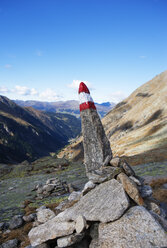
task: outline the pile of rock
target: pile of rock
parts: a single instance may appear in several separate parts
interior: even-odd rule
[[[49,196],[57,196],[62,195],[68,192],[69,192],[68,186],[66,182],[61,180],[57,178],[50,178],[52,179],[48,179],[44,185],[42,184],[35,185],[37,186],[35,187],[36,193],[36,198],[38,199],[42,199]]]
[[[165,230],[167,231],[167,221],[162,217],[162,213],[161,209],[155,200],[151,197],[152,191],[150,186],[143,184],[143,180],[136,176],[132,168],[124,161],[119,158],[114,158],[109,162],[110,166],[103,167],[91,173],[89,181],[81,192],[73,192],[69,197],[68,203],[71,202],[71,207],[67,208],[56,216],[48,210],[41,210],[49,213],[47,218],[38,226],[33,228],[29,233],[29,238],[33,247],[45,243],[49,246],[51,242],[56,247],[76,247],[81,248],[88,247],[92,248],[121,247],[160,247],[167,246],[167,237]],[[40,215],[44,216],[45,214],[41,212]]]

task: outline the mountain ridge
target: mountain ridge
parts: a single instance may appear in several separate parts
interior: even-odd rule
[[[26,159],[30,160],[38,158],[49,154],[49,152],[55,152],[59,149],[65,146],[70,138],[73,138],[80,133],[80,121],[75,117],[71,115],[58,113],[46,113],[36,110],[32,108],[24,108],[19,106],[15,103],[6,97],[0,95],[0,158],[0,162],[5,163],[9,163],[20,162]]]
[[[59,112],[72,114],[78,117],[80,116],[79,107],[79,101],[75,100],[62,101],[52,102],[46,102],[30,100],[26,101],[18,100],[14,100],[14,102],[23,107],[32,107],[38,110],[52,112]],[[100,116],[102,117],[115,106],[115,103],[111,102],[105,102],[103,103],[95,103],[97,110],[98,111]]]

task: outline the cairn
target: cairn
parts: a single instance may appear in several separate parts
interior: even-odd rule
[[[41,184],[36,185],[35,189],[36,191],[36,197],[37,199],[41,199],[45,198],[49,196],[59,196],[64,194],[68,192],[69,192],[68,186],[66,182],[61,180],[57,178],[50,178],[52,179],[48,179],[44,185],[42,184]]]
[[[82,82],[81,81],[79,88],[80,109],[80,113],[82,126],[83,144],[84,148],[84,162],[86,169],[86,170],[88,177],[92,172],[97,174],[98,172],[96,170],[108,164],[112,157],[112,152],[111,150],[109,141],[106,135],[100,119],[96,109],[95,105],[91,96],[89,90],[86,85]]]

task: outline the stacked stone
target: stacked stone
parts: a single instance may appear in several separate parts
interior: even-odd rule
[[[88,247],[92,248],[121,247],[129,247],[128,244],[131,243],[133,247],[158,247],[167,246],[167,237],[165,231],[167,231],[167,223],[161,215],[161,209],[153,198],[151,197],[152,191],[151,187],[143,184],[143,179],[138,177],[128,163],[117,157],[111,160],[107,166],[101,166],[101,174],[89,181],[81,192],[73,192],[69,197],[65,207],[63,207],[63,211],[56,216],[53,215],[48,221],[34,228],[30,231],[29,236],[32,246],[35,246],[52,240],[56,247]],[[152,242],[155,246],[149,246]],[[140,235],[140,239],[136,238]]]
[[[61,179],[56,178],[52,178],[47,180],[45,185],[39,184],[36,186],[37,198],[37,199],[41,199],[47,197],[51,195],[52,196],[57,196],[62,195],[68,192],[68,187],[66,182],[59,180]]]
[[[89,90],[86,85],[82,82],[81,81],[79,88],[80,109],[80,113],[82,126],[83,144],[84,148],[84,162],[86,169],[86,171],[89,178],[89,174],[94,172],[94,170],[99,169],[102,165],[106,165],[111,160],[112,156],[112,152],[111,150],[109,141],[106,135],[100,119],[96,109],[95,105],[91,96]]]

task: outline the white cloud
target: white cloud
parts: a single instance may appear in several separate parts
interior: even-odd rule
[[[39,94],[39,100],[46,101],[56,101],[61,99],[62,97],[59,95],[53,90],[49,88],[47,88],[47,89]]]
[[[5,64],[5,66],[3,66],[7,69],[9,69],[13,66],[10,64]]]
[[[0,89],[0,93],[7,93],[11,91],[6,87],[4,86],[1,86]]]
[[[41,57],[43,54],[43,52],[39,50],[37,50],[36,53],[37,56]]]
[[[12,90],[13,92],[18,94],[21,95],[25,96],[32,95],[30,96],[38,95],[38,93],[36,89],[34,88],[29,88],[25,86],[16,85],[14,89]]]
[[[143,55],[138,57],[141,59],[146,59],[148,57],[144,55]]]
[[[72,83],[68,85],[69,88],[78,89],[79,87],[80,82],[84,82],[87,86],[89,89],[93,89],[91,87],[91,83],[87,82],[89,81],[74,80],[73,81]]]
[[[117,103],[121,101],[127,97],[127,96],[124,92],[118,91],[116,92],[114,92],[109,95],[109,99],[111,99],[108,101],[112,102]]]

